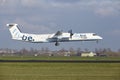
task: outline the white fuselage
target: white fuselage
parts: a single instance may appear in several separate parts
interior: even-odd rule
[[[49,34],[35,34],[21,33],[17,26],[17,24],[12,24],[14,23],[10,24],[7,24],[7,25],[9,28],[9,30],[12,36],[12,39],[26,41],[26,42],[39,43],[51,42],[55,42],[55,45],[58,46],[58,42],[62,42],[77,41],[95,41],[100,40],[103,38],[94,33],[74,33],[74,34],[71,32],[69,32],[65,33],[67,32],[62,32],[58,31],[57,33]]]
[[[41,35],[37,34],[29,34],[23,33],[20,38],[19,40],[27,41],[32,42],[40,43],[45,42],[54,42],[59,41],[59,42],[74,41],[93,41],[102,39],[100,36],[96,35],[93,33],[74,33],[71,39],[70,37],[70,33],[62,33],[62,35],[55,37],[54,34],[39,34]]]

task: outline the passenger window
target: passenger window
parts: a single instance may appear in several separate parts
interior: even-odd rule
[[[88,37],[85,35],[81,35],[79,36],[83,39],[86,39]]]

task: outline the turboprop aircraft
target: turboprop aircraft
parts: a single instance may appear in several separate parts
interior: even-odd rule
[[[78,41],[97,41],[102,39],[103,38],[94,33],[72,33],[72,30],[71,30],[67,32],[57,31],[56,33],[50,34],[36,34],[22,33],[18,27],[18,24],[12,23],[6,25],[9,27],[9,30],[12,36],[12,39],[24,41],[28,42],[37,43],[47,43],[54,42],[55,44],[55,46],[59,46],[59,42],[63,42]]]

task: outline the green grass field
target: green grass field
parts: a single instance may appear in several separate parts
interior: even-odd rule
[[[33,62],[29,63],[15,62],[14,63],[10,62],[0,62],[0,80],[120,80],[120,63],[49,63],[45,62],[39,63],[40,62],[35,63]],[[19,57],[13,57],[7,56],[9,57],[2,57],[1,55],[0,60],[120,60],[120,57],[94,57],[90,58],[74,57],[33,57],[29,56]]]
[[[38,57],[30,56],[0,56],[0,60],[120,60],[120,57],[86,57],[72,56],[68,57],[60,56],[62,57],[58,56],[54,57],[46,56],[36,56]]]
[[[120,63],[2,63],[1,61],[0,66],[0,80],[120,80]]]

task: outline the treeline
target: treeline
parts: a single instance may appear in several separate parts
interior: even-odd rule
[[[91,52],[90,50],[86,48],[86,49],[83,50],[79,48],[77,49],[71,48],[68,50],[67,50],[63,48],[59,50],[55,51],[52,51],[48,48],[34,49],[33,48],[29,49],[24,48],[20,50],[17,50],[5,48],[3,50],[1,47],[0,52],[0,56],[80,56],[82,52],[83,53],[87,52],[87,53]],[[111,57],[114,56],[118,57],[119,55],[120,57],[120,49],[117,50],[119,51],[114,51],[109,48],[102,48],[104,49],[101,48],[97,49],[97,48],[93,51],[91,51],[97,54],[95,55],[98,56],[102,56],[100,57],[105,56]]]

